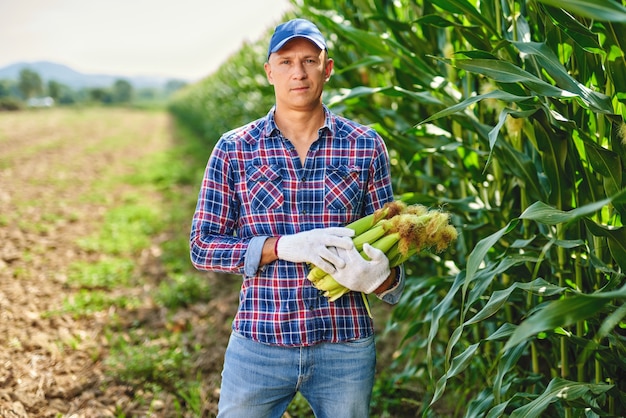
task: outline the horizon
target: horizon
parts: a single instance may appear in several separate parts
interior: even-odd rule
[[[98,72],[88,72],[80,71],[67,64],[46,60],[32,60],[28,61],[19,61],[4,65],[0,65],[0,71],[13,66],[23,64],[26,66],[30,65],[47,64],[64,67],[79,74],[89,76],[99,76],[116,77],[125,78],[123,77],[134,78],[161,79],[183,81],[191,83],[199,80],[189,80],[183,78],[157,75],[141,74],[137,74],[133,75],[112,73]]]

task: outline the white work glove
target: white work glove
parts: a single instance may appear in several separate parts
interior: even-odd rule
[[[346,264],[342,267],[337,267],[336,272],[332,274],[333,278],[340,284],[349,289],[355,291],[363,292],[369,294],[375,291],[389,276],[391,272],[388,259],[384,252],[375,248],[368,244],[363,244],[363,251],[370,259],[369,261],[364,259],[355,248],[349,249],[337,249],[338,254]]]
[[[318,267],[327,273],[332,274],[335,272],[335,267],[344,267],[344,261],[331,247],[346,250],[354,248],[351,237],[354,236],[355,231],[351,229],[343,227],[330,227],[311,230],[290,235],[281,236],[276,245],[276,253],[278,258],[284,260],[294,262],[305,262],[310,263]]]

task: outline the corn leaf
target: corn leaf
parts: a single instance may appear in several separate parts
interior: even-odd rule
[[[619,326],[620,322],[626,317],[626,302],[605,318],[593,339],[589,340],[582,354],[577,361],[577,364],[585,364],[588,359],[599,346],[599,342],[608,336],[612,330]]]
[[[618,22],[626,22],[626,8],[613,0],[570,0],[566,1],[560,0],[537,0],[540,2],[555,7],[561,8],[578,15],[598,20]]]
[[[508,337],[515,331],[516,327],[515,325],[509,323],[505,323],[499,328],[494,332],[484,339],[487,341],[495,341],[503,339]]]
[[[507,83],[521,83],[537,94],[542,96],[560,98],[571,98],[579,96],[574,92],[568,91],[555,86],[522,69],[516,65],[507,61],[492,59],[462,59],[454,61],[455,67],[468,71],[485,75],[498,82]]]
[[[471,4],[466,0],[432,0],[433,3],[442,8],[451,12],[466,16],[471,20],[489,30],[490,33],[495,33],[495,28],[493,24],[494,22],[487,19]]]
[[[434,404],[441,396],[445,390],[447,380],[457,375],[467,368],[479,347],[480,343],[475,343],[470,346],[464,351],[455,357],[450,368],[437,382],[436,389],[430,404]]]
[[[510,400],[501,403],[495,406],[490,410],[489,411],[485,418],[499,418],[505,415],[505,411],[509,404]]]
[[[503,228],[487,237],[480,240],[470,254],[468,258],[465,277],[463,285],[463,294],[467,294],[467,289],[471,283],[475,279],[475,275],[484,259],[489,251],[500,239],[514,228],[517,224],[517,220],[513,220]]]
[[[524,418],[541,417],[546,408],[552,403],[558,400],[565,399],[568,401],[574,401],[583,397],[597,396],[606,392],[613,388],[613,385],[583,383],[567,380],[560,378],[554,378],[542,394],[530,403],[513,411],[510,415],[511,418]]]
[[[542,278],[538,278],[528,283],[516,283],[517,288],[524,290],[529,293],[538,295],[543,296],[552,296],[563,293],[567,288],[565,287],[556,285],[546,281]]]
[[[500,100],[508,102],[519,102],[533,99],[532,96],[519,96],[499,90],[496,90],[491,92],[476,96],[471,97],[459,103],[449,107],[432,115],[426,119],[415,125],[419,126],[437,119],[449,116],[462,111],[474,104],[482,100],[491,99]]]
[[[598,40],[598,35],[585,26],[580,22],[574,18],[571,14],[567,13],[562,9],[547,7],[546,12],[561,31],[582,48],[589,52],[602,54],[604,52]]]
[[[569,176],[565,175],[566,171],[564,164],[567,158],[568,150],[568,140],[566,136],[558,136],[550,135],[543,124],[546,122],[541,122],[534,120],[533,124],[535,139],[538,148],[543,152],[542,165],[548,181],[550,185],[549,202],[557,204],[562,198],[564,190],[571,186]]]
[[[372,56],[367,56],[359,60],[349,64],[350,65],[345,65],[340,68],[337,68],[334,70],[335,74],[339,75],[343,73],[348,71],[352,71],[356,69],[365,68],[369,67],[373,65],[382,64],[385,62],[385,59],[379,56],[371,55]]]
[[[497,312],[506,302],[510,296],[517,288],[532,293],[544,296],[550,296],[561,293],[567,288],[551,284],[540,277],[529,283],[514,283],[506,289],[494,291],[485,305],[478,313],[464,323],[465,326],[483,321]]]
[[[557,86],[567,91],[574,93],[580,97],[595,111],[601,113],[614,113],[610,97],[601,93],[593,91],[582,84],[571,76],[555,54],[545,43],[529,42],[511,42],[517,47],[519,51],[527,55],[535,58],[541,69],[547,72],[556,82]]]
[[[626,227],[610,228],[606,226],[600,225],[589,219],[585,219],[585,224],[592,234],[599,237],[606,237],[608,240],[608,247],[615,261],[620,267],[622,271],[626,271]]]
[[[623,166],[619,155],[615,152],[607,149],[591,141],[585,141],[584,143],[586,154],[592,166],[598,173],[602,175],[604,188],[607,195],[613,195],[619,192],[622,184],[623,174]]]
[[[491,150],[487,161],[485,165],[488,166],[490,163],[493,155],[493,151],[502,127],[506,122],[509,115],[513,117],[523,119],[535,113],[536,109],[532,109],[525,111],[519,111],[508,108],[504,108],[500,113],[498,120],[498,122],[494,127],[488,134],[490,149]]]
[[[497,403],[500,403],[500,398],[504,391],[502,385],[504,379],[507,374],[516,364],[519,359],[526,350],[526,346],[520,344],[505,352],[498,363],[497,371],[493,386],[493,391],[496,397]]]
[[[425,92],[415,92],[407,90],[397,86],[385,87],[372,87],[360,86],[349,89],[341,89],[340,94],[336,94],[327,101],[329,107],[337,106],[339,104],[352,100],[356,100],[363,97],[379,94],[390,97],[401,97],[410,99],[422,104],[437,105],[443,104],[440,100],[432,96],[432,94]]]
[[[477,301],[483,300],[488,288],[492,283],[494,279],[496,279],[509,270],[514,267],[528,263],[536,263],[538,258],[531,256],[516,254],[510,254],[497,263],[489,263],[476,274],[476,278],[471,289],[466,297],[466,305],[463,314],[463,318],[466,316],[470,309],[474,309],[473,306]],[[517,282],[515,285],[520,286]]]
[[[532,199],[537,200],[547,200],[550,193],[550,191],[543,187],[542,183],[539,179],[538,172],[534,162],[528,155],[517,150],[509,143],[505,141],[498,141],[495,145],[495,152],[501,163],[506,165],[508,169],[513,174],[523,180],[527,192]]]
[[[610,24],[606,24],[610,30],[607,31],[607,39],[605,42],[608,46],[608,56],[606,64],[607,75],[615,86],[616,96],[624,104],[626,97],[626,57],[624,53],[626,49],[626,25],[620,24]]]
[[[433,308],[427,341],[427,356],[429,367],[429,372],[432,376],[432,370],[430,367],[432,364],[432,349],[436,339],[439,328],[439,324],[442,318],[450,312],[450,307],[453,303],[456,295],[458,291],[466,280],[466,272],[462,271],[456,275],[454,282],[450,288],[446,293],[445,297]]]
[[[554,225],[562,223],[568,223],[593,214],[615,200],[621,202],[626,195],[626,188],[612,197],[598,201],[567,211],[562,211],[551,207],[542,202],[536,202],[530,206],[520,215],[520,219],[525,219],[532,220],[549,225]]]
[[[522,322],[511,336],[505,345],[504,350],[509,349],[525,341],[532,336],[540,332],[570,325],[578,321],[586,319],[592,316],[602,309],[613,299],[626,299],[626,285],[619,290],[589,294],[581,294],[554,301],[542,308],[537,310],[526,320]]]
[[[514,284],[507,289],[501,290],[497,290],[492,293],[486,305],[475,315],[472,318],[465,322],[465,325],[470,325],[481,321],[489,317],[494,314],[505,304],[512,292],[516,289],[516,285]]]

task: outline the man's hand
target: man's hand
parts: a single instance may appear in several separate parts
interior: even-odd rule
[[[354,230],[343,227],[329,227],[331,228],[316,229],[295,234],[282,236],[278,240],[276,247],[276,254],[279,259],[294,262],[308,262],[318,267],[327,273],[331,274],[335,274],[335,269],[344,266],[344,261],[332,247],[343,250],[354,249],[351,237],[354,236]]]
[[[344,262],[343,267],[336,266],[336,272],[331,274],[338,283],[351,290],[363,292],[367,294],[374,292],[389,276],[391,273],[388,259],[384,252],[375,248],[368,244],[363,244],[363,251],[370,259],[369,261],[364,259],[354,247],[350,249],[344,249],[338,248],[337,253]]]

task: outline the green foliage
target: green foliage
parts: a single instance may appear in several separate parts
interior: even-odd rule
[[[290,403],[286,412],[290,417],[305,417],[310,416],[310,407],[308,403],[304,397],[298,392],[294,398]]]
[[[79,239],[78,243],[83,249],[94,252],[120,256],[135,254],[139,250],[148,247],[151,234],[155,234],[159,227],[158,219],[159,213],[155,207],[136,201],[136,197],[128,196],[126,205],[111,209],[106,215],[105,224],[98,235]]]
[[[126,80],[122,79],[117,79],[114,83],[112,87],[112,93],[111,91],[112,100],[117,103],[128,103],[132,100],[133,96],[133,87],[131,83]]]
[[[106,360],[109,372],[114,374],[116,378],[122,382],[135,385],[149,383],[158,387],[171,389],[179,387],[179,381],[185,379],[190,370],[190,360],[193,353],[187,350],[174,336],[172,341],[161,338],[147,338],[143,335],[136,335],[131,333],[125,338],[114,338],[111,342],[111,354]]]
[[[64,85],[54,80],[50,80],[49,82],[48,80],[47,87],[48,95],[56,101],[58,102],[61,96],[62,92],[64,88]]]
[[[30,69],[26,68],[21,70],[19,75],[18,86],[23,98],[28,99],[40,95],[43,91],[43,84],[40,75],[36,72]]]
[[[206,279],[202,277],[191,275],[177,275],[172,277],[167,281],[161,282],[154,297],[157,303],[168,308],[172,309],[189,306],[200,301],[206,301],[210,300],[210,292],[206,283]]]
[[[115,380],[156,396],[163,391],[175,394],[174,402],[179,416],[203,416],[206,407],[204,403],[207,396],[198,366],[198,358],[201,348],[194,340],[198,331],[193,329],[194,321],[175,322],[177,310],[210,300],[211,292],[204,276],[194,270],[189,260],[188,249],[188,234],[184,228],[189,222],[189,214],[195,203],[195,193],[189,193],[189,184],[192,177],[197,176],[197,164],[188,164],[198,155],[189,152],[197,146],[195,138],[173,123],[173,131],[176,143],[168,152],[152,154],[149,159],[136,162],[136,173],[124,179],[149,196],[153,190],[158,190],[166,199],[157,205],[153,201],[151,206],[136,197],[128,196],[119,210],[112,210],[106,218],[116,224],[118,228],[109,228],[106,223],[99,237],[106,239],[111,235],[110,230],[115,229],[120,233],[128,231],[135,235],[133,242],[144,245],[129,245],[126,249],[135,255],[150,247],[150,243],[162,234],[166,234],[172,238],[160,243],[159,262],[163,270],[163,278],[150,293],[155,317],[163,318],[166,322],[140,326],[136,319],[122,328],[113,323],[108,331],[108,339],[111,345],[109,354],[105,360],[107,371]],[[127,312],[128,316],[134,316],[134,312]],[[99,248],[108,248],[100,243]],[[112,248],[115,253],[119,248]]]
[[[13,111],[20,110],[24,107],[23,106],[22,102],[16,99],[9,97],[0,97],[0,111]]]
[[[79,287],[93,289],[99,288],[110,289],[120,285],[130,285],[135,265],[133,261],[127,259],[113,258],[105,258],[95,263],[89,263],[83,262],[75,263],[70,267],[70,271],[68,275],[68,284]]]
[[[59,311],[51,312],[51,314],[56,314],[69,313],[76,317],[83,317],[92,315],[99,312],[105,311],[112,307],[116,307],[120,309],[132,309],[141,305],[141,301],[134,297],[122,296],[113,296],[104,291],[96,290],[82,289],[66,299],[63,304],[63,308]]]
[[[130,105],[147,108],[164,108],[167,102],[174,93],[185,87],[187,83],[181,80],[172,79],[167,81],[163,87],[148,87],[135,90],[134,86],[129,81],[122,79],[116,80],[111,86],[93,87],[74,89],[55,80],[49,80],[44,84],[39,73],[27,68],[20,72],[20,77],[18,81],[0,79],[0,110],[19,110],[24,107],[24,101],[30,98],[35,98],[43,96],[48,96],[54,100],[54,104],[63,106],[95,104],[100,105]]]
[[[0,99],[9,98],[13,96],[14,98],[17,94],[18,90],[17,84],[14,82],[10,80],[2,80],[4,79],[0,80]]]
[[[550,0],[397,0],[351,0],[340,4],[327,0],[299,1],[298,14],[313,19],[328,36],[330,53],[337,63],[324,100],[337,112],[372,125],[387,141],[392,162],[394,190],[409,202],[443,207],[454,213],[460,236],[455,249],[443,255],[415,258],[406,264],[408,279],[405,294],[395,310],[391,326],[405,333],[395,364],[394,381],[427,385],[425,396],[407,405],[428,416],[453,401],[466,400],[452,416],[580,416],[584,414],[623,416],[626,412],[626,387],[621,377],[626,371],[624,282],[626,251],[625,202],[626,116],[625,1],[605,0],[554,1]],[[265,59],[266,38],[251,50],[249,45],[203,82],[187,88],[172,105],[173,112],[214,142],[221,133],[267,111],[271,98],[260,67],[248,66],[252,56]],[[241,67],[247,76],[242,86],[236,73]],[[260,74],[258,82],[247,71],[251,67]],[[253,90],[268,97],[257,100]]]

